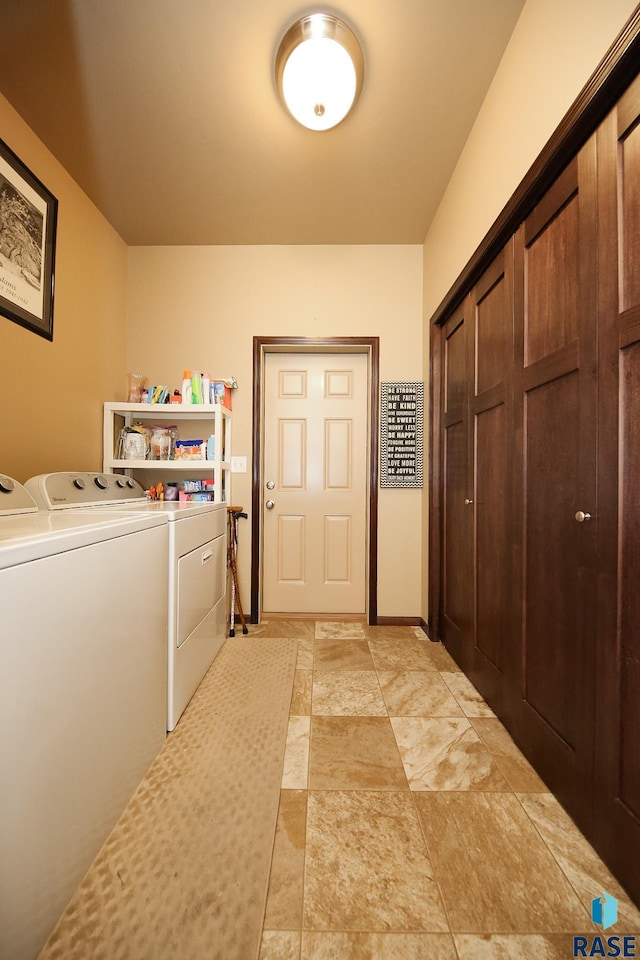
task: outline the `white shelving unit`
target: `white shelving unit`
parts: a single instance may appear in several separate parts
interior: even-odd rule
[[[145,487],[162,476],[167,481],[212,476],[214,481],[215,500],[230,501],[231,446],[231,411],[219,404],[158,404],[105,402],[104,407],[103,448],[103,472],[124,472],[137,478]],[[138,422],[148,424],[176,425],[179,439],[206,439],[212,435],[216,438],[215,446],[216,456],[215,460],[184,460],[120,459],[116,457],[119,437],[122,428]]]

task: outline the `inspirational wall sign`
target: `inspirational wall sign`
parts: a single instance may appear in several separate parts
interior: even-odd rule
[[[380,487],[423,487],[423,437],[424,415],[424,387],[423,382],[382,382],[381,387],[381,458]]]

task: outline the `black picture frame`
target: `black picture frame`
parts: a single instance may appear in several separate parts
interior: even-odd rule
[[[4,141],[0,140],[0,314],[50,341],[53,340],[54,273],[58,201],[33,173],[22,162]]]

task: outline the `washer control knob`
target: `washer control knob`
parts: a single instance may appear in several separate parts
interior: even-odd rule
[[[0,492],[6,494],[10,493],[14,490],[15,486],[14,481],[10,477],[4,476],[0,476]]]
[[[76,489],[81,490],[85,489],[86,484],[84,479],[80,478],[76,478],[73,480],[73,484]]]
[[[121,489],[122,489],[126,486],[125,481],[123,478],[118,478],[116,481],[116,486]]]
[[[108,484],[106,480],[100,476],[95,476],[94,481],[95,485],[101,490],[107,489]]]
[[[127,478],[126,482],[127,488],[128,486],[130,490],[135,488],[135,484],[133,480],[131,478]]]

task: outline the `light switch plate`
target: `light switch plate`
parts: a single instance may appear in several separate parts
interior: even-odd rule
[[[232,456],[231,461],[231,473],[247,473],[247,460],[246,456]]]

